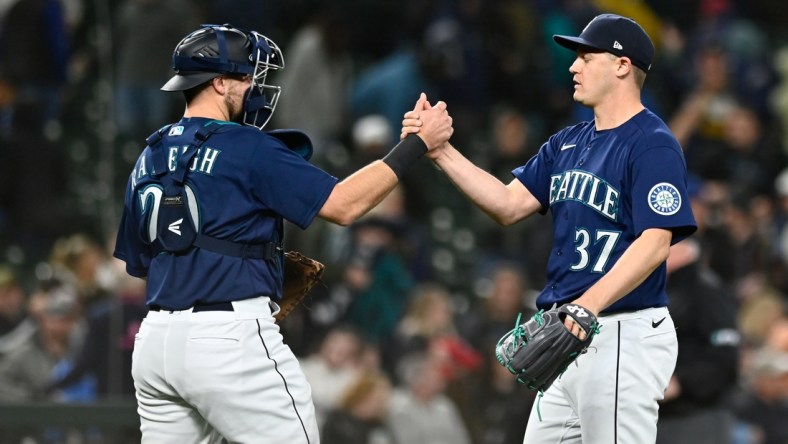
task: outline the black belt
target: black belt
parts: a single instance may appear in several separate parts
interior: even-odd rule
[[[235,311],[231,302],[203,303],[199,302],[194,305],[192,312],[217,311]],[[157,305],[150,305],[148,310],[155,311],[182,311],[168,308]]]

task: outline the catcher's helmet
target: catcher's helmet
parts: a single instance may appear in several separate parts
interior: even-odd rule
[[[280,49],[272,40],[254,31],[245,31],[224,23],[224,25],[205,25],[188,35],[178,43],[173,53],[172,66],[176,74],[160,88],[165,91],[181,91],[191,89],[223,74],[253,75],[253,82],[244,99],[244,110],[243,123],[262,129],[271,117],[281,91],[279,86],[265,84],[269,70],[284,69],[284,60]]]

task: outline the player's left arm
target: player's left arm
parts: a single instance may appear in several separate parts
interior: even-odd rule
[[[629,293],[642,283],[649,275],[667,259],[673,235],[671,229],[651,228],[644,231],[625,251],[609,272],[602,277],[574,302],[597,314]]]

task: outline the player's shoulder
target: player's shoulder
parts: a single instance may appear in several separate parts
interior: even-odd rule
[[[224,122],[216,121],[211,123],[218,126],[211,128],[215,134],[219,135],[223,138],[228,138],[234,141],[242,140],[248,143],[254,143],[262,140],[262,134],[260,130],[256,128],[231,122]]]
[[[237,153],[261,150],[286,150],[286,147],[281,140],[255,127],[244,125],[223,123],[219,128],[215,129],[216,139],[215,143],[225,147],[231,147]]]
[[[644,109],[642,112],[635,116],[632,120],[637,133],[643,139],[643,143],[637,145],[645,149],[660,147],[673,149],[681,151],[680,144],[665,122],[657,115],[649,109]]]

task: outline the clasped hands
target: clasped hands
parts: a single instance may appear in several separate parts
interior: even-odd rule
[[[402,128],[400,138],[403,139],[410,134],[417,134],[424,142],[428,148],[427,156],[434,159],[437,155],[440,149],[446,145],[454,130],[452,126],[453,118],[448,114],[446,102],[440,101],[433,106],[429,102],[425,93],[421,93],[419,98],[414,107],[414,109],[405,113],[402,123]]]

